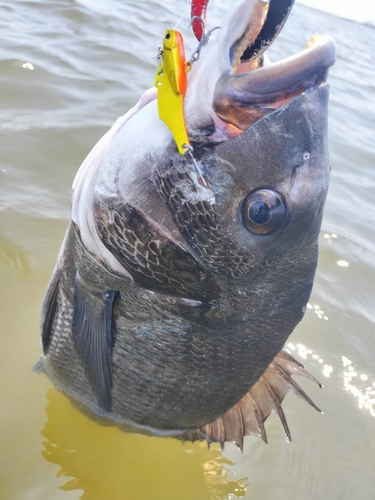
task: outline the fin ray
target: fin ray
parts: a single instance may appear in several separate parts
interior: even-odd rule
[[[284,412],[281,406],[281,403],[277,395],[273,389],[272,386],[266,376],[267,375],[263,375],[260,379],[261,382],[265,388],[265,393],[269,398],[273,402],[270,404],[271,412],[275,411],[278,415],[282,424],[288,439],[291,441],[291,436]]]
[[[102,293],[95,293],[85,288],[77,275],[75,282],[73,326],[72,330],[74,344],[78,354],[82,361],[87,378],[98,400],[99,406],[109,412],[111,405],[112,375],[112,312],[113,304],[117,292],[113,291],[106,291]]]
[[[286,394],[291,391],[303,399],[315,409],[321,411],[297,383],[293,380],[291,375],[300,375],[311,379],[321,387],[320,383],[306,370],[302,364],[286,351],[282,350],[276,356],[267,369],[253,387],[244,395],[242,399],[222,416],[197,430],[186,433],[184,437],[193,441],[199,439],[206,439],[209,443],[218,441],[223,449],[225,441],[233,441],[242,451],[243,447],[243,440],[246,435],[254,435],[260,437],[267,443],[267,438],[264,423],[268,416],[274,411],[278,414],[288,439],[291,440],[291,434],[281,404]]]

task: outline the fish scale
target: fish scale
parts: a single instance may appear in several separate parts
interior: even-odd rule
[[[153,232],[154,228],[145,219],[144,214],[136,214],[132,207],[121,205],[113,206],[112,202],[109,208],[106,204],[106,200],[96,200],[96,207],[98,215],[96,225],[102,240],[105,244],[117,257],[120,262],[132,272],[134,277],[141,273],[139,280],[147,284],[151,289],[159,291],[173,289],[175,294],[185,297],[193,295],[196,299],[214,296],[215,283],[208,273],[185,251],[174,242],[158,243],[164,235]],[[137,238],[137,245],[127,243],[129,233]],[[146,257],[148,250],[155,255],[156,263]],[[112,221],[108,216],[110,212]]]
[[[220,243],[225,236],[218,221],[218,215],[215,211],[215,206],[203,201],[192,203],[187,202],[181,203],[178,197],[174,196],[173,189],[171,189],[173,176],[169,170],[163,176],[159,171],[157,181],[166,203],[170,208],[176,222],[179,226],[182,232],[189,240],[192,246],[197,253],[203,255],[205,262],[209,262],[212,267],[216,269],[220,269],[223,273],[228,273],[233,276],[240,276],[247,272],[251,267],[251,259],[239,249],[231,246],[228,240],[225,248]],[[189,175],[185,173],[185,179],[190,187],[191,184]],[[200,223],[203,217],[204,223]]]

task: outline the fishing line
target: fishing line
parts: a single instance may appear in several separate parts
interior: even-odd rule
[[[179,25],[184,17],[185,17],[187,11],[190,5],[190,0],[187,0],[186,3],[185,8],[180,18],[176,24],[174,28],[176,30]]]

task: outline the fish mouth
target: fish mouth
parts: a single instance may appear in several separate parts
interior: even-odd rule
[[[305,50],[279,61],[272,63],[265,56],[265,52],[278,36],[292,8],[294,0],[271,0],[267,3],[261,0],[255,0],[243,4],[228,24],[228,34],[236,21],[242,24],[242,34],[234,27],[235,42],[229,44],[228,65],[216,84],[213,99],[213,108],[217,116],[231,127],[234,135],[240,133],[262,117],[286,105],[293,99],[311,88],[326,84],[329,67],[335,63],[336,48],[334,40],[330,36],[313,35]],[[244,22],[239,20],[245,13],[240,9],[247,9],[248,20],[243,30]]]

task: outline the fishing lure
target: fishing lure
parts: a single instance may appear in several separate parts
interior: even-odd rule
[[[177,30],[169,29],[164,33],[163,44],[158,56],[160,60],[155,80],[155,86],[158,90],[158,110],[160,119],[165,122],[173,135],[180,154],[185,154],[188,150],[190,143],[186,129],[183,106],[187,83],[187,76],[186,74],[190,67],[186,62],[182,35]]]

